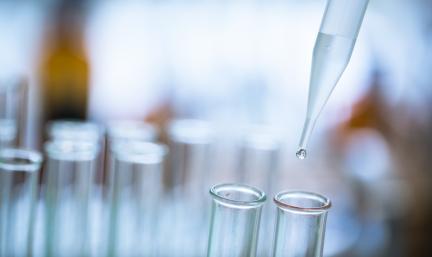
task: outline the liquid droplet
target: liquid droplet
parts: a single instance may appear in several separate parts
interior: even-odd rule
[[[306,150],[304,149],[299,149],[296,153],[296,155],[299,159],[304,160],[306,158],[307,154]]]

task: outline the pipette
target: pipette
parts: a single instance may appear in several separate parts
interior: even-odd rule
[[[350,59],[363,19],[369,0],[328,0],[327,4],[313,51],[313,55],[310,80],[307,111],[304,125],[299,145],[299,149],[296,154],[298,158],[302,159],[306,158],[306,148],[312,131],[318,117],[345,69]]]

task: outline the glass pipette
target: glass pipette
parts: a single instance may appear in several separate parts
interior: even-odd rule
[[[338,81],[345,69],[350,59],[357,37],[369,0],[328,0],[313,52],[312,66],[311,70],[307,110],[306,117],[299,145],[299,149],[296,154],[298,158],[302,159],[306,158],[306,148],[312,131],[318,117]]]

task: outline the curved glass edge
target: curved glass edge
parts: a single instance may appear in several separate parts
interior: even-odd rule
[[[305,191],[283,191],[275,195],[274,201],[278,208],[285,210],[306,214],[318,214],[326,212],[331,208],[331,201],[326,197],[322,195],[316,193]],[[314,202],[318,204],[315,206],[309,205],[293,204],[286,201],[287,199],[306,200]]]
[[[20,171],[29,172],[39,172],[43,159],[42,155],[40,152],[32,150],[16,148],[5,148],[0,150],[0,170],[12,172]]]
[[[162,144],[154,143],[150,142],[136,141],[126,141],[114,143],[111,147],[110,151],[114,156],[114,158],[120,161],[129,162],[139,164],[154,164],[162,162],[164,158],[168,152],[168,147]]]
[[[266,194],[261,190],[257,188],[248,185],[235,183],[226,183],[220,184],[214,186],[210,189],[210,193],[214,200],[229,207],[240,208],[255,208],[261,206],[266,200]],[[253,199],[249,200],[238,199],[227,197],[232,194],[227,192],[236,192],[250,195]],[[224,192],[229,194],[223,194]]]
[[[78,140],[79,141],[65,140],[53,140],[45,143],[44,147],[48,157],[54,159],[58,160],[71,161],[90,161],[96,158],[98,154],[100,149],[98,144],[90,142]]]

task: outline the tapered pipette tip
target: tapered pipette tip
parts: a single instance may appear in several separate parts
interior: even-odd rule
[[[301,160],[304,160],[306,158],[307,154],[306,150],[302,148],[300,149],[296,152],[296,156]]]

